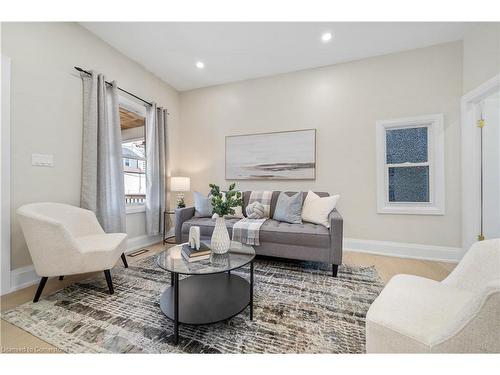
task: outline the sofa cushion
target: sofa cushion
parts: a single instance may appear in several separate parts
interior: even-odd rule
[[[193,218],[184,222],[182,226],[182,234],[187,236],[189,232],[189,228],[192,226],[200,226],[200,235],[203,237],[210,237],[214,229],[216,220],[211,218],[199,218],[193,217]],[[225,220],[230,236],[232,236],[232,226],[241,219],[235,218],[226,218]]]
[[[278,198],[281,192],[279,191],[273,191],[272,198],[271,197],[270,217],[272,218],[274,215],[274,213],[276,206]],[[247,191],[243,192],[243,212],[245,213],[246,206],[248,205],[250,197],[251,191]],[[326,197],[329,196],[329,193],[325,192],[315,192],[318,196],[322,197]],[[288,192],[288,191],[284,193],[288,195],[288,196],[292,196],[298,192]],[[307,192],[302,192],[303,196],[303,202],[307,196]]]
[[[328,229],[320,225],[308,223],[298,224],[291,224],[277,221],[272,219],[267,219],[261,227],[260,232],[260,242],[277,243],[313,247],[328,248],[330,245],[330,234]],[[183,223],[182,228],[183,237],[187,238],[190,226],[200,226],[200,235],[203,237],[210,237],[215,227],[215,219],[207,218],[193,218]],[[231,238],[233,225],[240,219],[226,219],[226,225]]]
[[[302,211],[303,197],[302,193],[297,193],[291,196],[287,195],[287,194],[283,192],[279,195],[278,199],[273,217],[273,219],[293,224],[302,224],[301,213]]]
[[[258,201],[254,201],[254,202],[246,206],[246,214],[247,218],[252,219],[260,219],[265,218],[266,210],[263,204]]]
[[[260,230],[260,242],[264,242],[286,244],[310,247],[317,247],[326,248],[330,246],[330,231],[323,226],[309,223],[293,224],[270,219],[265,221]]]
[[[302,219],[303,221],[322,225],[329,229],[330,225],[329,216],[335,207],[340,196],[338,195],[331,196],[325,197],[321,197],[315,193],[311,191],[309,191],[304,201],[302,212]]]
[[[207,217],[211,217],[213,212],[213,209],[211,201],[211,197],[209,197],[205,196],[200,193],[195,191],[193,195],[194,197],[195,213],[195,217],[201,217],[199,218]]]

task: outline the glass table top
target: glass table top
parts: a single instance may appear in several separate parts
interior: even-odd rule
[[[252,246],[246,245],[239,242],[231,241],[231,246],[228,252],[224,254],[218,254],[212,253],[209,259],[190,262],[185,261],[181,254],[182,244],[174,246],[166,250],[161,252],[158,256],[157,262],[158,266],[167,271],[181,274],[196,275],[219,273],[225,272],[239,268],[251,262],[255,257],[255,251]],[[210,247],[210,242],[203,242],[208,246]]]

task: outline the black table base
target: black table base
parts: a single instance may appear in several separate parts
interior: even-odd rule
[[[250,319],[253,319],[253,263],[251,263],[250,283],[238,275],[227,273],[191,276],[179,281],[178,274],[172,273],[172,285],[163,292],[160,299],[160,306],[163,313],[174,322],[174,343],[178,344],[178,324],[184,324],[199,325],[216,323],[230,318],[242,312],[246,307],[250,306]]]

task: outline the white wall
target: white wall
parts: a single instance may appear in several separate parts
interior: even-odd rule
[[[31,263],[23,237],[14,215],[15,209],[24,203],[44,200],[79,204],[81,163],[82,84],[72,66],[77,65],[102,72],[128,90],[169,107],[169,163],[173,175],[191,176],[193,190],[206,192],[209,181],[224,184],[224,137],[228,135],[307,128],[318,128],[317,180],[313,181],[238,181],[240,189],[324,190],[342,195],[339,207],[345,219],[345,236],[351,238],[455,247],[461,245],[460,224],[460,161],[459,98],[466,87],[475,85],[499,66],[490,60],[495,57],[495,25],[480,25],[466,36],[464,52],[461,41],[321,68],[185,92],[180,95],[168,85],[77,24],[71,23],[2,23],[2,53],[12,58],[12,267],[17,268]],[[446,216],[381,215],[376,213],[375,120],[441,112],[445,114]],[[145,235],[144,214],[138,213],[127,216],[127,231],[132,238]],[[55,168],[31,167],[31,153],[52,153],[55,157]],[[473,50],[486,33],[488,60],[479,59]],[[189,203],[192,195],[186,194]]]
[[[500,73],[500,23],[474,23],[472,27],[466,31],[463,43],[463,93],[467,93],[493,77]]]
[[[312,189],[341,194],[339,209],[344,217],[346,238],[391,241],[453,247],[461,247],[460,176],[460,145],[459,106],[462,89],[462,42],[454,42],[435,46],[316,69],[183,92],[180,96],[182,125],[180,135],[184,145],[178,154],[179,164],[175,165],[173,174],[191,176],[192,190],[206,192],[210,182],[226,185],[229,181],[224,181],[224,136],[229,135],[309,128],[317,128],[317,179],[313,181],[237,181],[239,189],[307,190]],[[446,212],[445,216],[383,215],[376,212],[375,121],[379,120],[428,114],[445,113]],[[187,193],[188,202],[193,198]]]
[[[76,23],[2,23],[2,53],[10,57],[12,61],[11,104],[11,167],[12,239],[12,268],[17,268],[31,263],[25,242],[15,216],[15,210],[22,204],[38,201],[54,201],[78,205],[80,200],[82,124],[82,82],[73,65],[96,70],[105,74],[107,78],[116,80],[120,86],[140,96],[167,107],[170,113],[169,119],[170,139],[175,146],[177,136],[175,132],[179,122],[179,97],[175,90],[139,65],[127,58]],[[127,218],[127,231],[131,237],[145,235],[144,214],[133,214]],[[31,167],[31,153],[46,153],[54,155],[54,168]],[[170,161],[174,162],[175,151],[172,146]]]

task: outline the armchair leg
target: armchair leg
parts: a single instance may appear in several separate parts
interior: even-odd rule
[[[127,256],[123,253],[122,252],[121,258],[125,268],[128,268],[128,263],[126,257]]]
[[[64,276],[59,276],[59,279],[60,281],[63,280]]]
[[[333,277],[337,277],[338,269],[338,265],[334,264],[332,264],[332,275]]]
[[[109,292],[111,295],[114,294],[114,291],[111,277],[110,270],[104,270],[104,272],[106,280],[109,290]]]
[[[42,277],[41,279],[38,287],[33,301],[34,303],[38,302],[43,290],[46,283],[48,279],[48,277]]]

